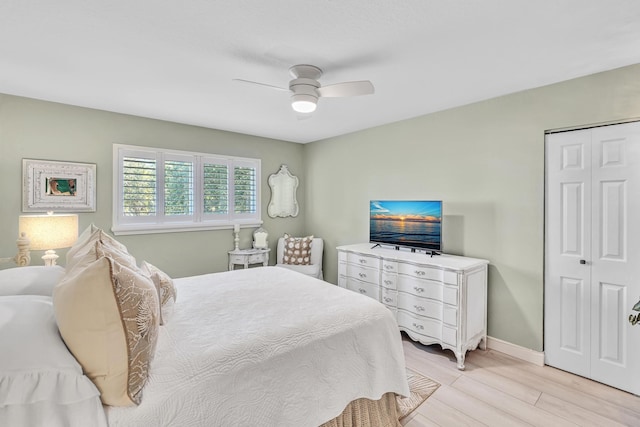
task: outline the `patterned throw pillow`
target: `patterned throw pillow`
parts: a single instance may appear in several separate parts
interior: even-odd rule
[[[66,275],[54,289],[53,300],[56,319],[60,333],[67,346],[81,365],[84,372],[100,391],[103,404],[114,406],[128,406],[141,404],[143,386],[147,383],[150,363],[154,355],[157,341],[159,324],[159,306],[157,292],[153,281],[136,270],[127,267],[108,257],[102,257],[84,267],[78,267]]]
[[[163,325],[167,323],[173,312],[175,303],[177,296],[177,291],[175,286],[171,277],[161,270],[153,265],[145,261],[143,261],[140,268],[143,273],[152,279],[157,289],[160,305],[160,325]]]
[[[313,235],[304,237],[293,237],[285,233],[284,238],[284,244],[283,263],[291,265],[310,265],[311,257],[311,248],[313,239]]]

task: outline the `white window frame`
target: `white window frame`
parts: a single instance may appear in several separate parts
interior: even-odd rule
[[[262,224],[261,213],[261,159],[228,156],[213,154],[117,144],[113,144],[113,218],[112,231],[117,235],[160,233],[206,230],[229,229],[238,224],[242,227],[254,227]],[[124,216],[123,211],[123,161],[125,157],[141,157],[156,160],[156,214],[147,216]],[[193,215],[180,215],[172,216],[164,215],[164,160],[189,161],[193,163]],[[205,163],[226,165],[228,175],[228,205],[226,214],[214,215],[204,213],[204,199],[203,172]],[[256,175],[256,213],[235,214],[234,195],[234,168],[237,166],[254,168]]]

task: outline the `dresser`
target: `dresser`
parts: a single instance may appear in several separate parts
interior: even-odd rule
[[[380,301],[394,314],[400,329],[412,339],[426,345],[438,344],[444,349],[451,349],[456,356],[458,369],[464,369],[465,352],[478,348],[486,349],[487,297],[487,260],[450,255],[431,256],[423,253],[379,247],[374,248],[372,243],[338,246],[338,285]]]

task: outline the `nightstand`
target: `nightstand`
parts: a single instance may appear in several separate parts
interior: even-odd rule
[[[270,248],[262,249],[253,249],[240,249],[229,251],[229,270],[234,270],[236,265],[243,265],[245,269],[249,267],[250,264],[263,264],[264,267],[268,265]]]

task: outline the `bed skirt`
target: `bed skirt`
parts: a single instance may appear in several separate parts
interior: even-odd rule
[[[321,425],[320,427],[401,427],[399,420],[396,397],[395,393],[390,392],[383,395],[381,399],[375,401],[365,398],[361,398],[351,402],[339,416]]]

